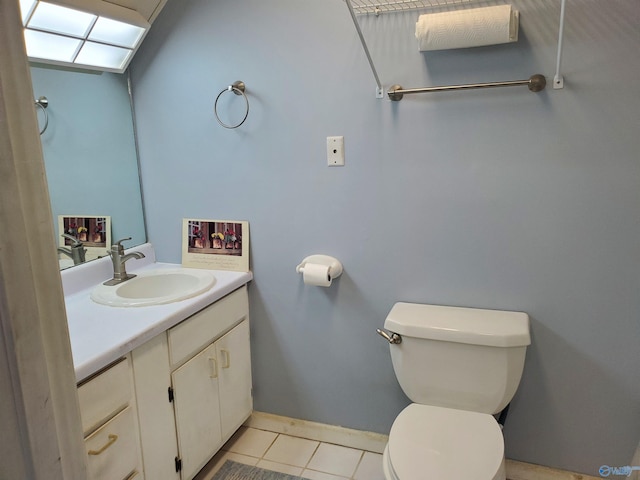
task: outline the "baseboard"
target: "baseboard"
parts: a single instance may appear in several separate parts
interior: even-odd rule
[[[386,435],[324,424],[254,411],[249,419],[245,422],[245,426],[309,439],[323,442],[335,444],[377,453],[382,453],[386,445],[388,439]]]
[[[329,443],[335,444],[377,453],[382,453],[388,440],[388,436],[381,434],[357,430],[287,417],[266,413],[254,411],[244,425],[248,427]],[[602,477],[596,477],[513,460],[506,459],[506,471],[508,480],[602,480]]]
[[[506,474],[508,480],[602,480],[602,477],[596,477],[588,475],[528,463],[507,459],[506,462]]]

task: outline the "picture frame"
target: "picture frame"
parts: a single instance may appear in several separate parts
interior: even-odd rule
[[[182,229],[182,264],[184,267],[249,272],[249,225],[247,221],[202,219],[184,218]]]
[[[107,255],[107,251],[111,245],[111,217],[104,215],[89,216],[87,215],[58,215],[58,229],[59,235],[58,242],[58,246],[68,248],[74,243],[69,237],[73,237],[77,241],[81,242],[86,249],[85,258],[87,261]],[[63,237],[65,233],[68,237]],[[58,255],[65,255],[61,253]]]

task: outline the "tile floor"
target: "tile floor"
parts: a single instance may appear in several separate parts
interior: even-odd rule
[[[224,445],[222,449],[197,476],[194,480],[210,480],[227,459],[246,464],[293,475],[300,475],[311,480],[384,480],[382,469],[382,455],[352,448],[310,440],[253,428],[243,427]]]

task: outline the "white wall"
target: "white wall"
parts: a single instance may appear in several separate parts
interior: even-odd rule
[[[251,262],[255,277],[250,289],[256,410],[384,433],[407,402],[394,377],[387,346],[375,332],[396,300],[525,311],[531,315],[532,340],[521,385],[514,400],[504,434],[509,458],[597,475],[599,465],[626,465],[636,448],[640,423],[640,275],[640,150],[638,77],[640,73],[639,5],[636,0],[569,0],[564,61],[566,89],[532,94],[525,87],[407,97],[398,104],[375,98],[373,79],[344,2],[338,0],[217,0],[170,1],[149,34],[132,67],[149,237],[162,261],[180,262],[180,228],[182,217],[249,220],[251,232]],[[560,2],[512,1],[522,14],[519,44],[446,52],[418,53],[413,35],[416,12],[360,19],[383,82],[407,87],[516,79],[543,72],[551,82],[554,73]],[[252,109],[246,124],[235,130],[222,129],[211,112],[216,95],[236,79],[245,81]],[[342,260],[346,273],[329,289],[304,287],[294,268],[305,255],[328,253]],[[346,167],[326,167],[325,137],[345,135]],[[220,113],[233,120],[236,105],[227,103]]]

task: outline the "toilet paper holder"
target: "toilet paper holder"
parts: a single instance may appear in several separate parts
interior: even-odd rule
[[[323,265],[329,267],[329,271],[330,279],[334,279],[340,276],[343,271],[343,267],[340,261],[333,257],[326,255],[316,254],[305,257],[300,264],[296,266],[296,273],[304,273],[304,268],[307,263],[312,264]]]

